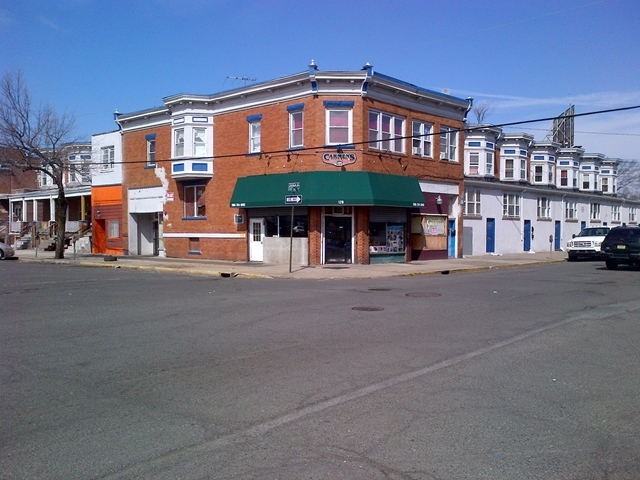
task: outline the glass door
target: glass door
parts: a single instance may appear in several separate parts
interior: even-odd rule
[[[325,216],[325,263],[352,263],[352,220],[351,216]]]

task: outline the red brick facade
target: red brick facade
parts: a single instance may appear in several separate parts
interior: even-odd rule
[[[459,130],[463,128],[462,113],[447,118],[415,109],[394,104],[359,94],[347,95],[320,95],[309,92],[286,101],[264,100],[261,105],[218,112],[206,101],[188,108],[181,105],[180,115],[175,111],[159,112],[154,119],[155,125],[149,126],[139,119],[132,119],[130,125],[123,121],[123,241],[126,249],[130,242],[129,235],[127,196],[131,189],[153,187],[166,188],[166,200],[161,215],[164,247],[168,257],[191,257],[239,261],[249,261],[247,210],[230,207],[230,200],[239,177],[325,170],[366,171],[384,174],[407,176],[459,185],[458,195],[462,194],[464,135],[457,135],[459,157],[457,162],[439,160],[439,136],[432,137],[434,158],[425,158],[412,155],[411,137],[404,140],[404,153],[385,152],[368,147],[369,111],[374,110],[404,118],[404,135],[410,137],[413,119],[432,124],[434,133],[443,125]],[[172,177],[172,121],[179,116],[189,118],[198,116],[210,119],[206,126],[213,131],[213,175],[209,178],[183,180]],[[355,163],[341,167],[322,163],[322,153],[336,149],[327,148],[326,101],[352,102],[352,151],[358,156]],[[355,207],[353,211],[353,262],[369,264],[369,207]],[[322,263],[323,207],[308,207],[308,260],[310,264]],[[304,149],[289,150],[289,113],[286,107],[301,104],[304,117]],[[249,116],[260,116],[262,154],[249,154]],[[185,209],[185,186],[195,185],[202,194],[198,201],[198,216],[192,217]],[[149,168],[146,164],[148,134],[155,134],[156,156],[155,168]],[[244,224],[236,224],[233,217],[239,213],[245,216]],[[410,237],[407,230],[407,244]]]

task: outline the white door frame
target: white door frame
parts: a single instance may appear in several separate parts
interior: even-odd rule
[[[262,262],[264,258],[264,248],[265,226],[265,222],[264,218],[251,218],[249,224],[249,261],[257,261]],[[259,231],[254,229],[259,228]]]

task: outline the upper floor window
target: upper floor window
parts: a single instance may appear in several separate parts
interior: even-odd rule
[[[520,180],[526,180],[527,178],[527,162],[525,159],[521,159],[520,164]]]
[[[425,157],[433,157],[432,148],[432,124],[418,121],[413,121],[412,126],[412,154]]]
[[[487,152],[486,155],[486,169],[485,174],[488,175],[493,175],[494,173],[494,153],[492,152]]]
[[[380,112],[369,111],[369,146],[375,149],[392,151],[399,153],[404,153],[404,122],[404,118]]]
[[[503,217],[520,217],[520,199],[519,195],[515,194],[503,194]]]
[[[505,163],[504,170],[505,168],[504,178],[509,179],[513,179],[514,177],[514,160],[512,159],[505,159]]]
[[[593,220],[599,220],[600,218],[600,204],[598,203],[594,203],[590,204],[590,219]]]
[[[479,153],[477,152],[471,152],[469,156],[469,175],[478,175],[479,173]]]
[[[637,220],[637,211],[636,207],[630,207],[629,210],[629,222],[634,222],[634,224]]]
[[[537,197],[537,218],[550,218],[550,202],[549,198],[545,197]]]
[[[472,190],[466,190],[465,193],[465,197],[464,214],[471,216],[477,216],[481,215],[481,198],[480,191]]]
[[[566,170],[561,170],[560,173],[561,173],[560,184],[562,186],[568,186],[568,171]]]
[[[444,160],[453,161],[457,161],[457,131],[451,127],[441,126],[440,129],[440,159]]]
[[[180,157],[184,156],[184,141],[185,143],[184,133],[185,133],[183,128],[174,130],[174,157]]]
[[[249,131],[249,153],[261,153],[261,127],[262,115],[258,114],[254,115],[247,116],[247,119]]]
[[[206,156],[206,128],[193,128],[193,157],[201,157]]]
[[[568,219],[576,219],[577,217],[577,203],[573,201],[568,201],[566,202],[565,211],[565,218]]]
[[[156,160],[156,134],[149,134],[145,136],[147,143],[147,166],[155,166]]]
[[[608,193],[609,189],[609,179],[606,177],[605,177],[601,179],[602,192],[604,193]]]
[[[291,111],[289,114],[290,139],[289,143],[289,147],[291,148],[304,147],[304,133],[303,126],[304,114],[302,110],[297,111]]]
[[[326,109],[326,144],[331,145],[349,144],[353,142],[352,119],[352,109],[354,105],[354,101],[324,101],[323,104]]]
[[[110,169],[114,168],[115,162],[115,146],[109,146],[101,149],[101,164],[103,169]]]
[[[534,167],[534,182],[539,183],[543,182],[543,167],[538,165],[537,165],[535,166]]]

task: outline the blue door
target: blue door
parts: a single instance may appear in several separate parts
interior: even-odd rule
[[[449,219],[448,222],[448,258],[456,258],[456,232],[455,225],[456,221]]]
[[[524,223],[524,251],[528,251],[527,252],[531,250],[531,221],[529,220],[525,220]]]
[[[561,222],[556,220],[555,225],[555,237],[554,248],[556,251],[560,250],[561,246]]]
[[[486,227],[486,253],[495,253],[495,218],[487,218]]]

